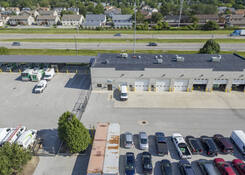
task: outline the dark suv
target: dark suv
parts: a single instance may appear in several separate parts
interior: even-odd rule
[[[200,139],[204,149],[205,149],[208,156],[212,157],[217,156],[218,152],[218,150],[212,138],[211,138],[207,136],[202,136]]]
[[[195,175],[195,173],[189,161],[185,159],[181,159],[183,160],[180,160],[178,166],[182,175]]]
[[[194,154],[201,154],[203,151],[200,144],[197,139],[192,136],[186,136],[185,138],[186,142],[188,145],[193,155]]]
[[[152,168],[153,170],[152,163],[152,158],[150,153],[148,152],[143,152],[142,155],[142,169],[144,174],[152,174]]]
[[[226,138],[222,135],[221,134],[217,134],[213,136],[214,141],[218,147],[222,152],[222,153],[227,154],[232,153],[234,152],[233,145],[231,143],[230,139]]]
[[[127,152],[126,154],[126,158],[125,173],[127,175],[134,175],[135,173],[135,157],[133,152]]]
[[[167,141],[165,136],[164,133],[160,132],[156,132],[155,135],[156,147],[156,151],[159,156],[163,156],[168,154],[168,150]]]

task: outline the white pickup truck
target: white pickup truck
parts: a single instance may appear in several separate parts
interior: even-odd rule
[[[181,159],[191,159],[192,155],[191,152],[188,147],[187,144],[184,139],[182,135],[178,133],[175,133],[172,135],[172,139],[175,146]]]

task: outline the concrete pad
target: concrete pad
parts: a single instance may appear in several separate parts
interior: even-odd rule
[[[129,96],[128,101],[124,102],[119,101],[114,98],[114,107],[119,108],[173,108],[177,109],[197,108],[220,109],[245,109],[245,94],[241,92],[233,92],[229,93],[221,92],[161,92],[163,93],[155,92],[129,92]]]

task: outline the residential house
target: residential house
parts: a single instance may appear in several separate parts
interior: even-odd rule
[[[241,15],[245,16],[245,9],[238,9],[235,11],[235,15]]]
[[[21,10],[17,7],[8,7],[5,9],[5,13],[12,14],[13,15],[14,14],[19,15],[20,11]]]
[[[214,21],[218,23],[220,22],[220,17],[217,15],[208,14],[205,14],[201,15],[195,15],[196,18],[197,16],[199,23],[204,24],[209,21]]]
[[[229,26],[234,26],[245,27],[245,19],[244,15],[238,15],[230,14],[232,15],[227,15],[224,17],[226,20],[226,24],[231,25]]]
[[[41,15],[37,17],[36,21],[37,25],[49,25],[47,26],[57,25],[57,24],[59,21],[59,17],[57,16],[50,16],[46,15],[42,16]]]
[[[19,15],[24,16],[31,16],[35,18],[39,15],[38,11],[34,10],[28,11],[24,11],[22,10]]]
[[[72,11],[74,14],[79,15],[79,8],[73,7],[69,7],[71,8],[67,8],[67,11]]]
[[[106,23],[106,16],[102,14],[99,15],[95,14],[88,14],[87,16],[86,14],[86,18],[85,21],[83,25],[84,28],[95,28],[104,26]]]
[[[152,15],[152,13],[156,13],[159,11],[155,8],[151,8],[150,6],[146,5],[147,6],[143,6],[140,11],[144,16],[145,19],[151,19]]]
[[[166,15],[163,20],[169,24],[171,26],[177,26],[179,23],[179,15]],[[190,18],[188,16],[182,15],[181,18],[180,25],[183,26],[190,24]]]
[[[9,25],[15,26],[18,25],[31,25],[33,24],[35,20],[34,19],[31,15],[27,16],[11,16],[8,21]]]
[[[232,14],[235,13],[235,8],[227,7],[220,7],[216,8],[218,9],[218,14],[224,14],[228,9]]]
[[[50,8],[48,7],[38,7],[37,10],[40,11],[50,11]]]
[[[114,28],[132,28],[132,15],[114,15],[113,14],[112,19],[114,25]]]
[[[79,26],[83,23],[84,19],[83,15],[63,15],[61,22],[63,26]]]
[[[58,16],[58,15],[57,11],[53,10],[49,11],[43,11],[39,10],[38,12],[40,16]]]
[[[105,9],[105,14],[107,17],[111,17],[111,19],[113,15],[121,15],[121,9],[119,8],[117,8],[113,6],[106,6]]]
[[[0,15],[0,26],[3,26],[8,23],[8,21],[10,17],[6,15]]]
[[[66,11],[67,10],[66,7],[56,7],[52,9],[58,13],[58,15],[62,15],[61,14],[62,11]]]

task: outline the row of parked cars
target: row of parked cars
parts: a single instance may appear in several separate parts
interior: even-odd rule
[[[179,163],[180,170],[184,173],[181,174],[188,174],[187,172],[192,171],[191,166],[187,159],[191,159],[193,155],[199,154],[204,155],[211,157],[217,156],[219,151],[223,154],[233,154],[234,150],[232,142],[234,143],[242,154],[245,155],[245,133],[241,130],[233,130],[229,139],[220,134],[216,134],[212,137],[205,136],[201,136],[200,140],[192,136],[188,136],[184,138],[180,133],[174,133],[171,138],[171,139],[181,159],[182,159]],[[162,156],[167,155],[169,151],[166,136],[161,132],[155,133],[156,152],[158,156]],[[148,173],[152,173],[151,154],[147,152],[143,152],[142,157],[142,166],[143,172]],[[223,175],[233,175],[231,169],[233,168],[225,168],[230,164],[227,164],[222,158],[218,158],[213,161]],[[148,139],[148,135],[144,132],[139,132],[139,147],[141,150],[145,150],[149,148]],[[133,139],[133,135],[127,131],[124,135],[124,148],[131,148],[134,144]],[[235,168],[244,173],[241,175],[245,175],[245,165],[241,160],[236,159],[232,162]],[[200,167],[205,167],[201,165],[209,165],[208,161],[200,161]],[[126,156],[127,157],[131,155],[130,161],[134,157],[132,153],[127,153]],[[126,157],[126,165],[129,163]],[[206,174],[212,174],[207,170]],[[236,166],[240,162],[241,166]],[[200,168],[204,171],[205,171],[205,168]],[[125,170],[128,171],[127,165]]]
[[[238,159],[234,159],[231,164],[230,164],[223,159],[221,158],[216,158],[212,161],[202,159],[197,162],[198,166],[199,167],[202,174],[203,175],[219,175],[218,172],[222,175],[237,175],[234,169],[240,174],[238,175],[245,175],[245,164],[242,160]],[[152,160],[152,155],[148,152],[143,152],[141,157],[142,173],[147,174],[152,174],[153,169]],[[182,175],[195,175],[197,174],[193,168],[190,162],[186,159],[181,159],[178,163],[178,167],[181,174]],[[128,175],[134,175],[135,173],[135,164],[136,166],[134,153],[130,152],[127,152],[126,155],[125,174]],[[169,160],[165,159],[161,161],[160,166],[161,171],[162,175],[174,175],[172,163]]]

